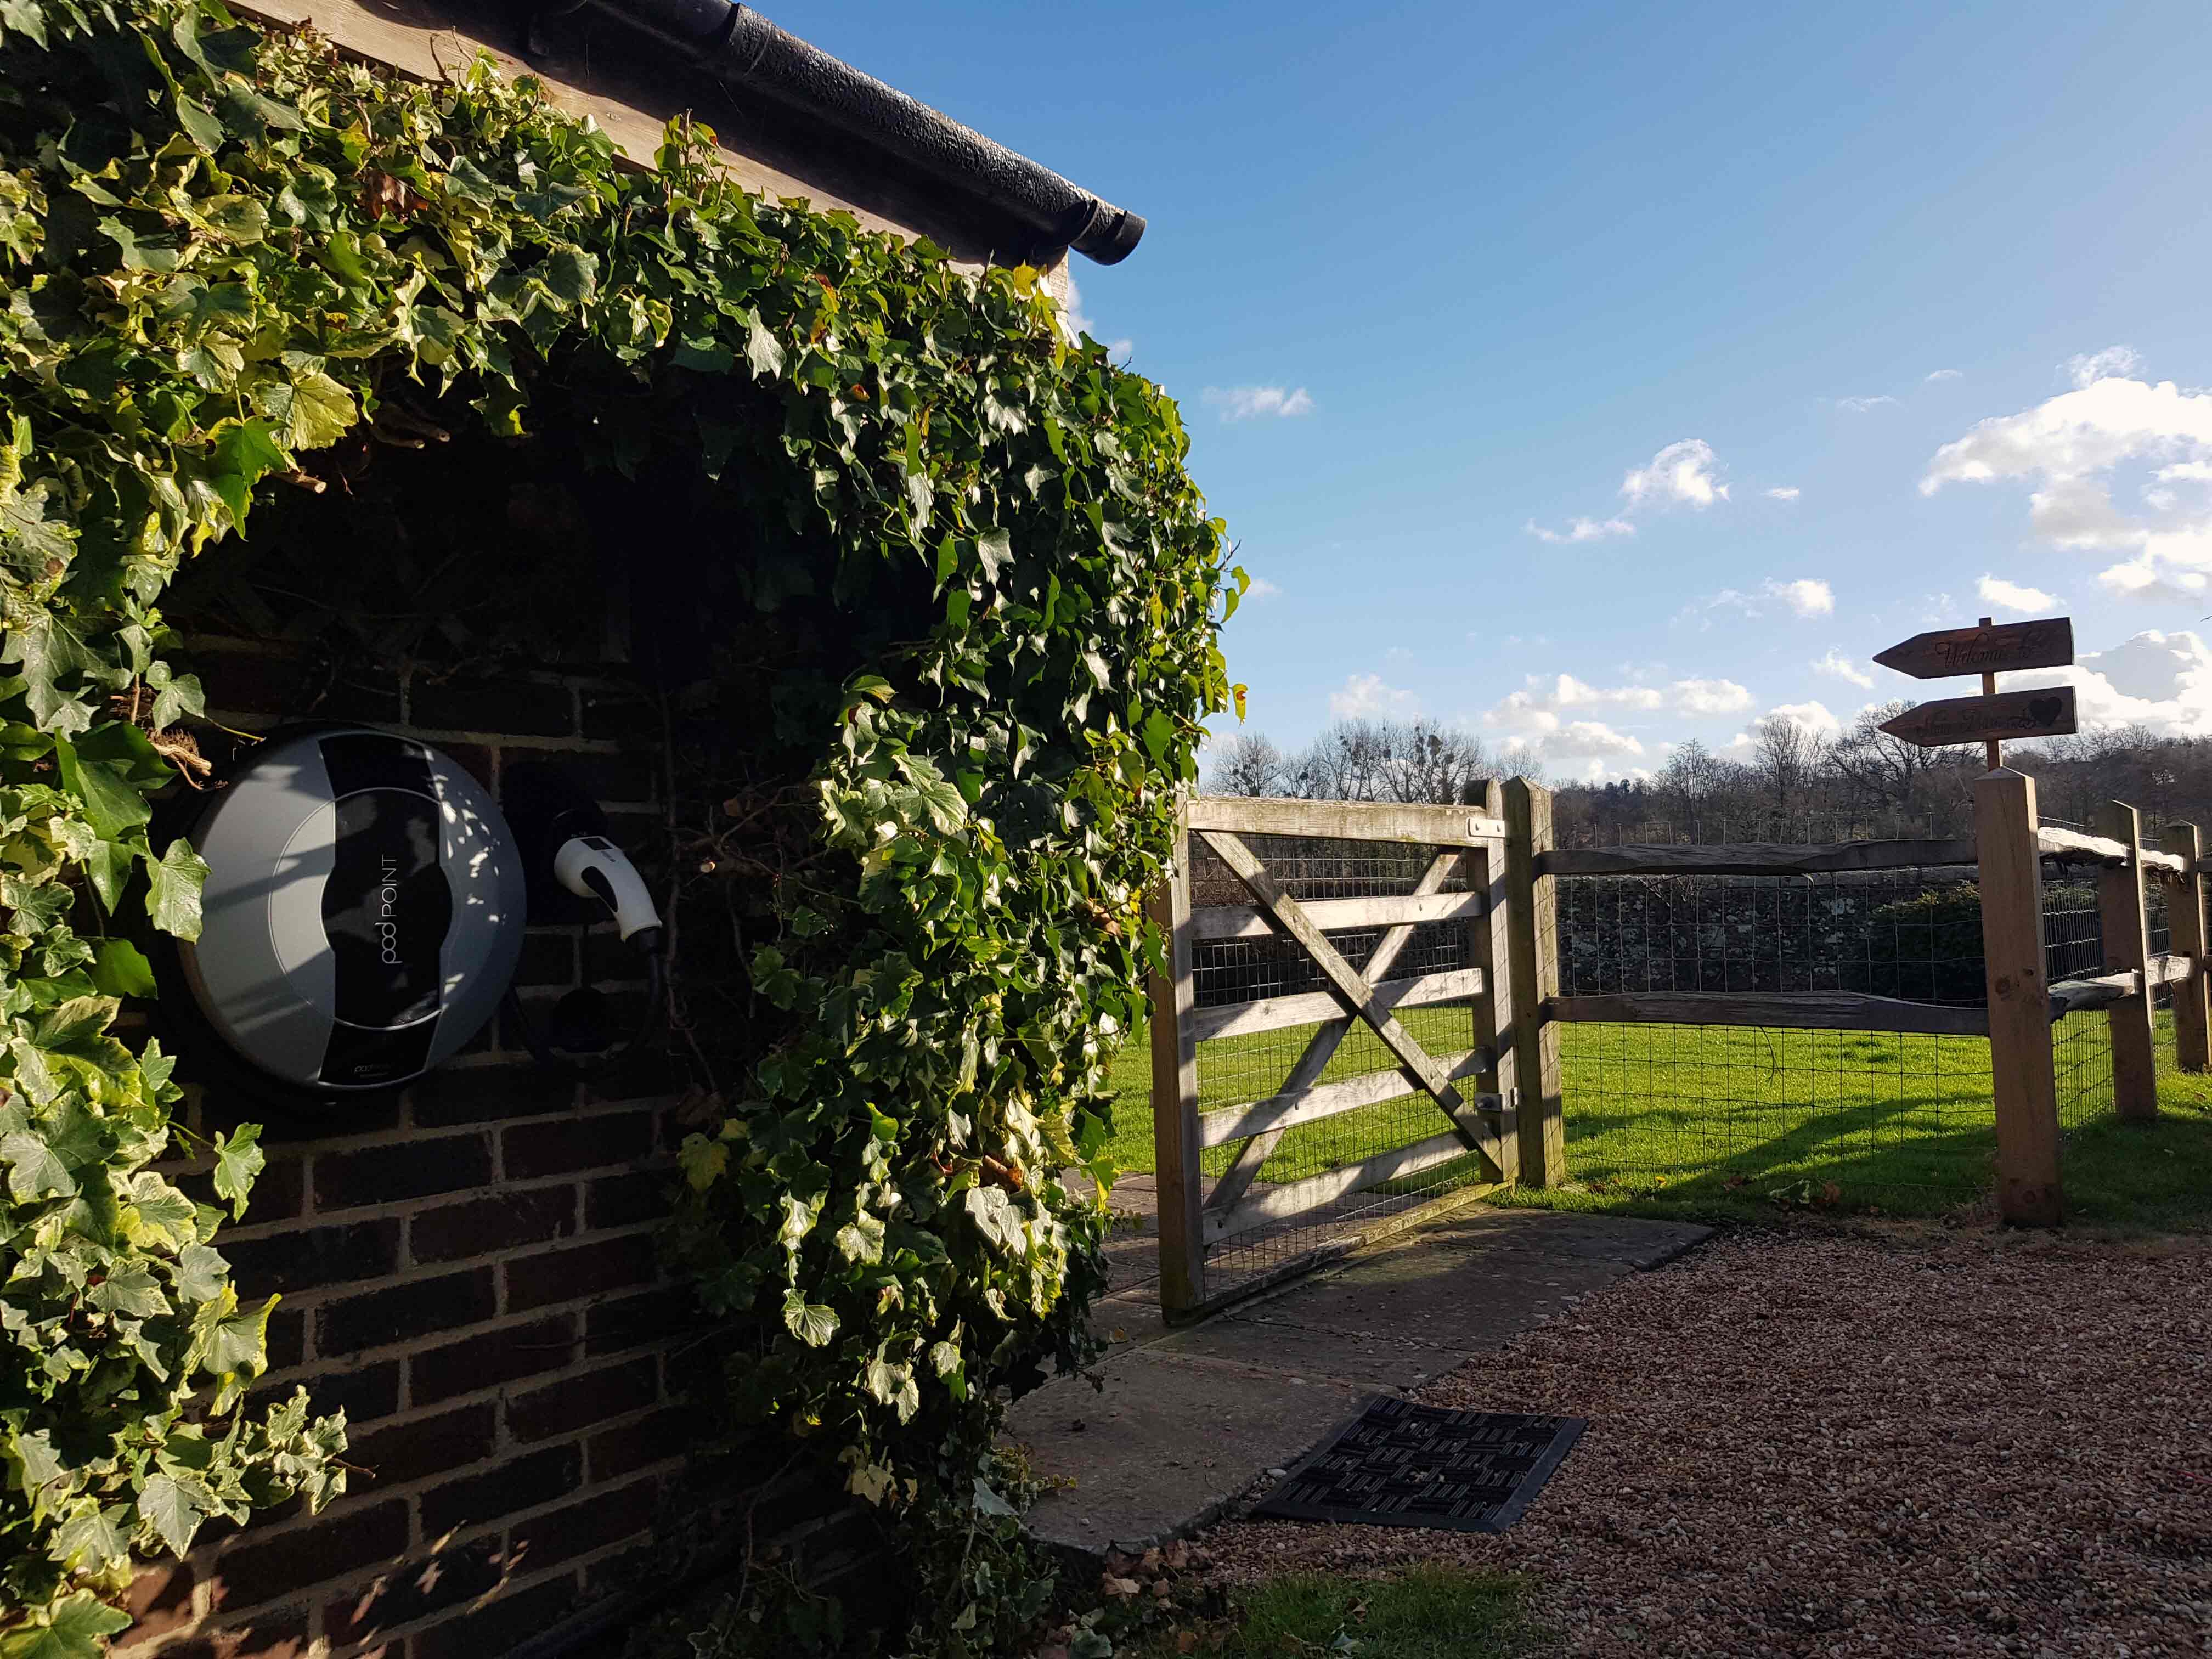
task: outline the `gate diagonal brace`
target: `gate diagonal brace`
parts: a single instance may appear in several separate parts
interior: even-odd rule
[[[1244,1194],[1288,1129],[1269,1130],[1243,1141],[1225,1172],[1203,1201],[1205,1209],[1231,1209]],[[1276,1093],[1294,1094],[1316,1085],[1352,1025],[1352,1015],[1319,1025]],[[1389,969],[1414,934],[1413,924],[1393,925],[1383,933],[1369,961],[1364,977],[1372,981],[1389,978]],[[1462,856],[1455,848],[1435,856],[1414,890],[1414,896],[1427,896],[1438,892]]]
[[[1390,1012],[1381,1006],[1366,979],[1349,964],[1295,898],[1287,894],[1237,835],[1227,831],[1200,830],[1196,832],[1230,866],[1279,932],[1304,948],[1328,980],[1329,989],[1348,1012],[1366,1024],[1398,1060],[1409,1079],[1429,1094],[1464,1145],[1484,1158],[1488,1166],[1486,1179],[1502,1181],[1502,1148],[1497,1131],[1460,1097],[1445,1068],[1420,1047]]]

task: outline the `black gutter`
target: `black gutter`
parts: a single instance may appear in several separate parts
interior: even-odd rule
[[[1012,252],[1030,261],[1048,263],[1066,248],[1103,264],[1116,264],[1133,252],[1146,228],[1144,218],[1114,206],[1054,173],[787,33],[755,11],[726,0],[595,0],[599,9],[644,30],[732,90],[742,88],[818,121],[883,152],[1008,221],[1024,246]],[[554,0],[541,15],[574,10],[575,0]]]

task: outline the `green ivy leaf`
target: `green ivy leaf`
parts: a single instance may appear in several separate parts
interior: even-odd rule
[[[175,96],[174,105],[180,125],[196,145],[206,153],[212,154],[220,149],[225,138],[224,128],[214,113],[203,104],[180,93]]]
[[[192,941],[199,937],[202,923],[202,889],[210,867],[185,840],[173,840],[158,862],[150,863],[147,913],[156,927],[175,937]]]
[[[265,1155],[258,1145],[261,1126],[247,1122],[228,1134],[219,1131],[213,1138],[215,1158],[213,1184],[216,1194],[231,1204],[234,1218],[243,1218],[252,1185],[267,1164]]]
[[[118,841],[151,819],[152,807],[143,793],[130,781],[124,768],[107,761],[85,761],[68,740],[58,738],[53,746],[63,785],[85,802],[85,820],[102,840]]]
[[[95,839],[86,851],[82,862],[103,910],[112,915],[139,856],[138,849],[124,842]]]
[[[111,939],[101,942],[95,949],[91,975],[94,987],[106,995],[115,997],[155,998],[159,992],[149,962],[136,945],[124,939]]]
[[[66,683],[102,672],[107,665],[57,611],[46,608],[20,622],[11,619],[1,661],[18,664],[30,713],[44,732],[64,738],[91,726],[93,706]]]
[[[556,295],[572,304],[581,304],[592,299],[598,290],[599,261],[596,256],[573,246],[556,250],[546,260],[543,268],[545,284]]]
[[[117,217],[110,216],[99,221],[98,228],[118,246],[122,265],[128,270],[170,271],[177,269],[179,256],[177,238],[167,234],[142,234]]]
[[[177,1295],[190,1304],[200,1304],[217,1299],[228,1281],[228,1264],[217,1250],[205,1245],[188,1244],[179,1252],[174,1285]]]
[[[757,315],[750,316],[747,335],[746,358],[756,379],[780,375],[786,362],[782,346],[763,325]]]
[[[103,1659],[107,1646],[105,1639],[131,1626],[132,1616],[97,1601],[89,1592],[77,1591],[54,1606],[46,1621],[23,1626],[0,1639],[0,1659]]]
[[[105,1311],[141,1319],[155,1317],[172,1311],[171,1305],[150,1272],[143,1267],[112,1273],[87,1292],[87,1303]]]
[[[166,1474],[155,1474],[146,1480],[140,1492],[137,1512],[150,1524],[171,1553],[180,1556],[186,1553],[203,1518],[215,1509],[213,1498],[201,1482],[182,1480]]]
[[[126,1525],[130,1511],[127,1505],[117,1504],[104,1508],[96,1499],[88,1497],[79,1499],[57,1532],[51,1553],[67,1571],[100,1573],[127,1561],[129,1544]]]
[[[978,537],[975,543],[976,550],[988,580],[995,584],[1003,568],[1012,561],[1012,554],[1010,533],[1003,529],[994,529]]]
[[[265,1366],[266,1321],[276,1301],[273,1296],[258,1308],[222,1311],[222,1299],[203,1304],[203,1316],[215,1315],[204,1326],[204,1349],[201,1369],[222,1381],[215,1409],[224,1412],[245,1382],[261,1374]]]

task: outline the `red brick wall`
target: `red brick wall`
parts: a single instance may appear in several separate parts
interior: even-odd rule
[[[327,1120],[250,1114],[264,1123],[269,1160],[245,1222],[218,1237],[244,1300],[283,1294],[270,1328],[271,1370],[256,1397],[282,1396],[305,1382],[319,1409],[346,1408],[356,1463],[374,1470],[318,1517],[282,1511],[245,1529],[210,1529],[187,1563],[146,1573],[134,1593],[139,1623],[124,1639],[134,1658],[305,1654],[486,1659],[558,1627],[617,1589],[631,1589],[684,1443],[667,1352],[685,1301],[656,1273],[653,1232],[666,1207],[676,1128],[666,1095],[611,1098],[529,1068],[513,1035],[493,1030],[424,1085]],[[495,790],[503,764],[554,757],[581,768],[621,833],[651,829],[659,762],[635,699],[613,683],[554,672],[446,684],[334,677],[278,645],[203,641],[189,653],[218,720],[244,729],[307,716],[361,720],[419,737],[452,753]],[[525,994],[542,1006],[589,971],[631,971],[608,932],[534,928],[524,961]],[[185,1121],[222,1126],[193,1099]]]

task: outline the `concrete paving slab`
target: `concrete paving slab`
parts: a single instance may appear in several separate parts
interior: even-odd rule
[[[1017,1402],[1010,1431],[1027,1447],[1037,1474],[1074,1480],[1074,1486],[1047,1493],[1029,1516],[1030,1530],[1045,1540],[1099,1553],[1112,1547],[1135,1553],[1213,1520],[1262,1474],[1357,1413],[1372,1389],[1291,1380],[1279,1370],[1212,1361],[1190,1362],[1138,1347],[1105,1362],[1102,1392],[1080,1377],[1060,1379]]]
[[[1030,1529],[1046,1540],[1091,1551],[1147,1547],[1209,1522],[1249,1492],[1259,1478],[1296,1460],[1377,1392],[1408,1393],[1571,1308],[1584,1296],[1627,1273],[1663,1264],[1711,1234],[1705,1227],[1540,1211],[1474,1209],[1190,1327],[1170,1329],[1159,1316],[1152,1283],[1120,1289],[1097,1304],[1093,1328],[1119,1342],[1097,1370],[1101,1388],[1081,1377],[1062,1378],[1014,1403],[1008,1435],[1028,1446],[1037,1473],[1073,1483],[1043,1498],[1029,1516]]]

